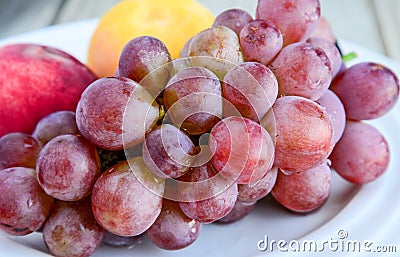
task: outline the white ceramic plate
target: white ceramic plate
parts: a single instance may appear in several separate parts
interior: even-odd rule
[[[257,244],[268,236],[269,242],[283,240],[288,243],[284,248],[292,254],[291,248],[296,247],[296,240],[302,243],[313,240],[318,244],[318,249],[307,251],[301,255],[308,256],[324,247],[323,256],[335,255],[339,256],[360,255],[365,255],[367,249],[352,249],[351,244],[357,241],[364,245],[365,240],[371,240],[372,244],[367,244],[371,251],[384,249],[379,246],[395,246],[397,251],[400,252],[400,224],[398,220],[400,216],[400,204],[397,199],[400,192],[400,164],[398,156],[400,152],[400,102],[388,115],[372,122],[385,136],[390,144],[392,156],[390,166],[386,173],[376,181],[363,187],[355,186],[346,182],[334,173],[332,190],[330,198],[322,208],[312,213],[305,215],[300,215],[289,212],[281,207],[270,197],[261,201],[255,211],[244,219],[234,224],[226,225],[212,224],[204,226],[198,239],[194,244],[186,249],[178,251],[168,251],[160,250],[145,238],[136,246],[129,249],[120,249],[103,246],[93,255],[102,257],[113,256],[219,256],[241,257],[258,256],[272,256],[282,254],[277,244],[263,252],[258,249]],[[80,22],[50,27],[0,41],[0,45],[16,42],[31,42],[40,43],[60,48],[70,53],[85,63],[87,49],[90,37],[96,24],[94,20]],[[0,234],[0,257],[49,256],[40,234],[36,233],[23,237],[10,237]],[[372,61],[381,63],[393,69],[396,73],[400,75],[400,65],[388,58],[348,42],[341,41],[341,45],[345,53],[355,51],[359,57],[353,62]]]

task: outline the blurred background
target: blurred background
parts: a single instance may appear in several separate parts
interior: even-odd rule
[[[333,29],[338,37],[356,43],[400,61],[400,0],[320,0],[321,4],[322,15],[330,22]],[[98,18],[120,0],[0,0],[0,39],[37,29],[51,25],[88,19]],[[254,15],[254,11],[258,0],[199,0],[216,14],[223,10],[220,6],[227,6],[227,2],[232,7],[243,7]]]

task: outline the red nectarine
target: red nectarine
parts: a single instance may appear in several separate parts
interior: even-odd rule
[[[40,119],[53,112],[61,110],[75,110],[81,94],[88,85],[96,79],[94,73],[78,60],[69,54],[61,50],[51,47],[34,44],[11,44],[0,48],[0,137],[5,134],[11,132],[18,132],[31,133]]]

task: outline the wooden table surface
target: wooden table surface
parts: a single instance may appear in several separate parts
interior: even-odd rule
[[[328,19],[338,37],[358,44],[386,55],[400,62],[400,0],[321,0],[322,15]],[[56,24],[101,17],[100,16],[120,0],[0,0],[0,39],[25,32]],[[199,0],[217,14],[228,6],[233,7],[241,7],[253,13],[258,0]]]

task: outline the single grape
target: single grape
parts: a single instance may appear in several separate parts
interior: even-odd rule
[[[32,136],[38,140],[41,144],[43,146],[49,141],[53,138],[59,135],[70,134],[80,134],[76,124],[76,119],[75,112],[71,111],[57,111],[46,116],[39,121],[36,126]]]
[[[279,89],[279,96],[294,95],[306,97],[312,100],[316,100],[324,94],[330,85],[333,74],[329,58],[321,48],[312,46],[311,44],[305,43],[295,43],[284,47],[275,59],[270,63],[269,67],[274,73],[278,81]]]
[[[271,192],[274,198],[283,206],[290,210],[303,213],[312,211],[322,206],[329,197],[331,185],[331,171],[326,161],[309,170],[304,171],[287,175],[282,172],[279,172],[277,178],[276,183]]]
[[[329,22],[325,17],[321,16],[318,22],[317,27],[313,32],[310,37],[315,37],[324,39],[334,44],[336,43],[336,37],[334,32]]]
[[[8,234],[20,236],[29,234],[40,229],[41,228],[50,212],[54,199],[46,194],[42,189],[36,180],[34,169],[22,167],[14,167],[6,169],[0,171],[0,229]]]
[[[220,121],[211,131],[211,136],[209,140],[209,146],[213,155],[211,161],[215,169],[230,181],[236,181],[240,184],[256,183],[262,179],[267,172],[272,166],[274,158],[274,147],[272,139],[266,130],[257,123],[249,119],[235,116],[231,116]]]
[[[276,143],[275,148],[275,161],[274,165],[287,172],[301,172],[313,168],[327,158],[331,150],[332,140],[332,121],[330,115],[318,104],[306,98],[297,96],[287,96],[278,98],[270,112],[262,119],[261,123],[271,134],[275,136]]]
[[[110,168],[101,175],[95,184],[91,195],[93,214],[100,225],[110,232],[122,236],[136,236],[146,231],[154,222],[161,212],[162,198],[161,196],[164,189],[164,181],[153,176],[147,169],[141,157],[135,157],[126,162],[122,162]]]
[[[57,199],[65,201],[74,201],[82,199],[90,194],[95,183],[101,172],[101,165],[99,156],[96,147],[90,143],[82,135],[73,135],[69,134],[55,137],[46,144],[40,153],[37,161],[36,170],[37,180],[46,193]]]
[[[139,245],[143,242],[143,236],[141,235],[124,237],[126,236],[120,236],[112,233],[108,231],[105,231],[105,235],[102,243],[109,246],[116,247],[126,247],[130,248]]]
[[[189,46],[188,52],[188,56],[192,57],[190,60],[193,66],[205,67],[215,73],[219,78],[223,78],[228,69],[221,69],[221,65],[223,66],[230,63],[237,64],[243,62],[244,60],[237,34],[230,28],[223,26],[216,26],[218,27],[213,27],[200,32],[193,37]]]
[[[76,116],[77,125],[82,135],[99,148],[103,148],[109,150],[122,150],[124,146],[129,147],[136,145],[142,142],[144,138],[144,134],[151,129],[158,119],[159,114],[158,107],[154,100],[146,90],[135,82],[127,78],[118,78],[109,77],[99,79],[89,85],[83,93],[77,107]]]
[[[239,114],[244,117],[251,119],[257,122],[266,114],[276,100],[278,92],[278,83],[276,78],[272,71],[263,64],[255,62],[244,62],[230,70],[228,72],[225,76],[222,85],[222,95],[224,99],[223,104],[223,109],[225,117]]]
[[[332,153],[329,158],[332,162],[332,168],[341,176],[348,181],[357,184],[365,184],[375,180],[383,174],[387,169],[390,159],[390,151],[388,143],[382,134],[375,128],[371,125],[361,122],[347,121],[343,136],[336,145]]]
[[[331,116],[332,120],[333,130],[333,143],[335,144],[338,142],[342,135],[344,131],[346,122],[346,116],[344,107],[342,103],[336,94],[332,91],[328,89],[324,95],[316,101],[326,110],[326,112]]]
[[[104,230],[96,221],[92,213],[90,201],[90,197],[81,201],[73,202],[69,202],[57,201],[43,228],[43,238],[46,245],[52,255],[62,257],[89,257],[96,251],[101,244],[104,237]]]
[[[338,48],[335,44],[330,41],[320,38],[315,37],[311,37],[305,41],[307,42],[305,43],[309,43],[315,47],[318,47],[325,51],[326,54],[330,62],[332,70],[332,76],[334,77],[338,74],[341,69],[343,62],[341,56],[341,54]]]
[[[284,45],[306,40],[313,32],[317,27],[320,16],[320,0],[259,0],[256,10],[256,18],[266,20],[273,22],[282,33],[283,37]]]
[[[200,166],[192,168],[190,171],[183,176],[179,178],[179,180],[188,183],[181,183],[178,185],[179,205],[184,214],[190,218],[203,223],[210,223],[220,219],[227,215],[232,209],[237,199],[238,190],[236,183],[227,180],[222,177],[218,173],[213,167],[210,162],[208,162]]]
[[[178,202],[165,199],[163,199],[162,208],[161,212],[154,224],[145,232],[146,235],[154,244],[163,249],[170,250],[178,250],[187,247],[195,242],[200,232],[202,225],[200,222],[190,218],[185,215],[180,208]]]
[[[191,155],[195,154],[195,146],[187,134],[186,134],[178,128],[170,124],[164,124],[158,127],[157,127],[147,134],[143,146],[142,153],[144,162],[150,171],[157,176],[163,178],[175,178],[181,176],[186,173],[191,165]]]
[[[39,142],[33,137],[28,134],[23,133],[19,132],[14,132],[3,135],[0,139],[0,170],[12,167],[23,166],[21,167],[36,168],[36,160],[38,155],[41,150],[41,146]]]
[[[395,74],[388,68],[380,64],[371,62],[362,62],[346,69],[337,76],[333,82],[331,88],[338,96],[341,100],[346,111],[346,115],[348,119],[357,120],[368,120],[380,117],[387,113],[394,105],[397,101],[399,97],[399,81]]]
[[[223,26],[227,27],[231,29],[239,36],[240,33],[244,26],[253,20],[253,17],[247,11],[240,9],[235,8],[233,9],[229,9],[224,11],[217,15],[214,22],[212,26],[214,27],[219,26]]]
[[[265,20],[254,20],[244,26],[239,35],[240,43],[243,53],[244,57],[246,61],[254,61],[259,62],[267,66],[271,61],[279,52],[282,48],[283,44],[283,40],[282,33],[276,27],[272,22]]]
[[[129,41],[124,47],[120,55],[119,60],[118,73],[119,77],[126,77],[131,79],[143,86],[154,98],[162,91],[173,72],[172,58],[165,44],[157,38],[149,36],[139,36]]]
[[[172,77],[164,91],[163,100],[165,106],[167,110],[167,114],[175,125],[185,130],[190,134],[198,135],[208,131],[219,121],[222,114],[221,84],[217,76],[206,68],[198,67],[190,67],[181,70]]]
[[[233,223],[242,219],[248,215],[249,215],[256,205],[256,202],[242,202],[238,200],[237,200],[233,208],[226,216],[221,219],[217,220],[218,223],[222,223],[227,224]]]
[[[238,201],[240,201],[246,203],[252,203],[257,201],[269,194],[273,187],[276,181],[278,171],[278,167],[273,167],[258,183],[252,186],[246,185],[238,185]]]

